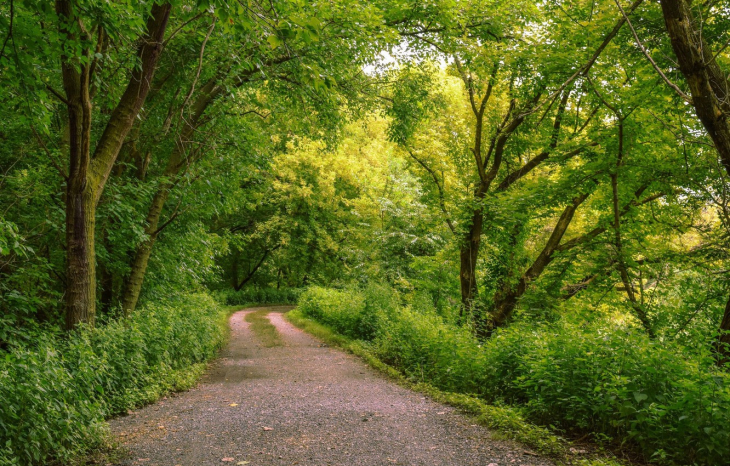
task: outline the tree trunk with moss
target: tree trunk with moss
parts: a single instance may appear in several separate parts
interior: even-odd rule
[[[92,155],[91,142],[92,103],[91,96],[92,83],[97,64],[91,47],[87,47],[80,56],[72,57],[65,55],[61,57],[62,78],[68,115],[69,139],[69,169],[66,181],[66,229],[67,251],[66,328],[70,330],[81,324],[94,325],[96,310],[96,277],[94,237],[96,208],[105,184],[126,136],[143,104],[162,49],[162,43],[171,8],[169,4],[153,6],[147,25],[147,32],[141,39],[137,54],[141,65],[132,72],[126,89],[108,121]],[[59,29],[63,37],[71,43],[89,43],[93,42],[77,14],[77,3],[72,0],[57,0],[55,6],[60,19]],[[99,41],[104,40],[101,33]]]

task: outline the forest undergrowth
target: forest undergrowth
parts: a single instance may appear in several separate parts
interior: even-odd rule
[[[497,406],[513,406],[524,417],[555,432],[574,438],[590,436],[596,443],[617,450],[624,449],[629,455],[644,462],[663,464],[725,464],[730,453],[730,395],[728,374],[718,370],[712,360],[697,362],[683,357],[681,348],[652,340],[634,330],[608,331],[606,322],[595,322],[590,325],[567,321],[548,324],[514,324],[486,341],[477,341],[471,332],[453,325],[425,302],[404,305],[396,293],[381,285],[364,288],[340,290],[312,287],[300,297],[298,312],[323,324],[348,338],[358,340],[378,359],[402,372],[412,382],[424,382],[446,392],[471,395]]]
[[[52,460],[67,464],[106,442],[108,433],[106,419],[139,407],[173,391],[185,390],[193,386],[206,368],[206,362],[215,356],[226,340],[228,332],[227,318],[230,312],[205,293],[176,295],[163,303],[149,303],[128,320],[113,320],[93,329],[82,327],[67,335],[50,327],[41,327],[12,342],[0,364],[0,465],[44,464]]]
[[[730,465],[730,81],[730,12],[725,1],[649,0],[174,0],[168,1],[8,0],[0,8],[0,463],[23,466],[73,458],[103,437],[105,419],[174,389],[189,386],[225,339],[225,315],[234,305],[299,303],[301,312],[353,340],[412,381],[520,414],[520,418],[566,438],[585,438],[652,464]],[[257,329],[270,330],[256,314]]]

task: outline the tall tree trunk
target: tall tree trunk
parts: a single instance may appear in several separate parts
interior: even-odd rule
[[[80,59],[63,56],[61,64],[63,84],[66,95],[68,122],[69,171],[66,182],[66,196],[65,201],[67,250],[66,255],[66,329],[72,329],[79,323],[94,324],[96,296],[94,238],[96,195],[94,183],[89,181],[92,106],[89,92],[90,70],[89,66],[80,64]],[[88,37],[82,27],[79,32],[68,28],[68,24],[75,17],[75,5],[71,2],[58,0],[56,4],[57,14],[68,23],[62,22],[59,26],[60,32],[71,41],[81,40]]]
[[[162,211],[169,195],[171,187],[169,183],[163,183],[156,193],[151,204],[146,220],[146,226],[145,230],[147,237],[137,248],[131,267],[131,271],[125,286],[122,302],[123,311],[125,316],[129,316],[135,309],[140,296],[149,261],[153,247],[159,233],[159,223]]]
[[[94,191],[88,185],[77,178],[69,180],[67,191],[66,212],[67,268],[66,309],[66,330],[74,329],[79,323],[94,324],[96,311],[96,273],[94,241],[96,204]]]
[[[721,322],[719,330],[720,332],[716,346],[717,354],[718,355],[717,360],[718,365],[722,366],[730,362],[730,298],[726,305],[723,318]]]
[[[151,6],[151,16],[148,20],[146,34],[141,38],[137,53],[141,65],[132,71],[129,82],[118,104],[112,113],[91,157],[91,127],[92,105],[90,94],[90,83],[96,64],[90,45],[82,51],[82,56],[61,56],[61,69],[68,113],[69,143],[69,172],[67,178],[66,202],[67,278],[66,301],[66,328],[70,330],[82,323],[94,326],[96,311],[96,272],[94,240],[96,208],[106,181],[122,146],[123,142],[143,104],[162,49],[162,43],[171,8],[169,4]],[[59,30],[62,36],[72,43],[93,43],[77,13],[77,6],[75,0],[56,0],[55,6],[59,19]]]
[[[464,238],[460,252],[460,280],[462,311],[467,313],[467,317],[472,308],[474,300],[477,296],[478,290],[476,279],[476,270],[483,226],[483,212],[481,208],[477,208],[473,213],[471,225]]]

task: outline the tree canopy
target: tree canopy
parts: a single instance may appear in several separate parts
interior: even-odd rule
[[[675,348],[686,360],[725,374],[730,356],[730,107],[728,93],[730,10],[725,2],[588,0],[436,0],[415,2],[402,0],[176,0],[172,1],[7,0],[0,7],[0,349],[31,343],[36,332],[92,327],[131,318],[140,306],[186,290],[211,291],[224,300],[252,290],[322,287],[346,289],[379,285],[397,293],[403,303],[425,303],[440,320],[484,343],[512,326],[602,322],[610,332],[636,332],[662,348]]]

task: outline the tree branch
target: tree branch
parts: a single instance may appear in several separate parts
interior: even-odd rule
[[[671,82],[668,78],[658,66],[643,45],[639,38],[637,33],[628,17],[620,4],[619,0],[614,0],[614,1],[628,25],[637,44],[642,52],[656,71],[662,78],[681,98],[692,105],[692,98],[685,94],[678,86]]]
[[[46,153],[53,166],[64,180],[68,181],[68,176],[56,160],[52,155],[40,136],[37,132],[31,123],[30,127],[38,142],[43,149]]]
[[[565,251],[586,243],[594,239],[603,233],[607,231],[608,227],[597,227],[587,233],[561,244],[555,249],[559,252]],[[633,200],[625,206],[620,213],[620,217],[626,215],[631,209],[631,207],[644,205],[662,197],[666,196],[666,193],[658,193],[648,197],[641,201],[636,200],[649,185],[644,185],[635,192],[635,199]]]
[[[559,94],[580,76],[586,76],[587,74],[605,49],[617,34],[626,21],[626,17],[622,16],[617,22],[612,30],[607,35],[591,57],[581,66],[565,81],[545,100],[528,111],[526,115],[533,113],[553,99],[555,95]],[[644,0],[635,0],[629,8],[628,14],[632,13]]]
[[[234,287],[237,292],[253,277],[256,272],[261,266],[267,257],[269,253],[274,251],[280,247],[280,244],[270,249],[265,249],[262,257],[251,271],[246,275],[238,285]]]
[[[455,233],[455,228],[453,224],[445,204],[445,198],[443,188],[440,183],[436,173],[414,154],[410,149],[411,148],[406,147],[406,150],[412,158],[428,172],[432,178],[438,190],[439,194],[439,201],[440,207],[445,216],[445,221],[452,233]]]

